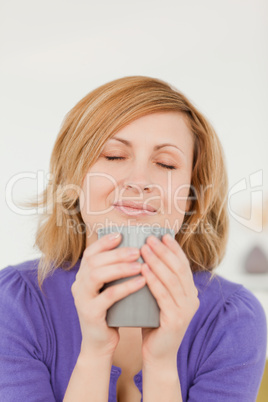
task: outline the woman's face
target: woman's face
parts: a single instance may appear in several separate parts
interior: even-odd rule
[[[134,121],[119,131],[110,139],[106,142],[97,161],[88,171],[84,179],[79,199],[82,217],[85,224],[87,237],[86,246],[97,240],[97,229],[112,225],[120,228],[126,225],[151,225],[173,229],[176,235],[182,224],[185,213],[190,208],[190,202],[187,198],[190,188],[193,158],[194,141],[192,133],[188,127],[184,115],[178,112],[162,112],[144,116]],[[135,209],[127,208],[126,203],[135,203]],[[115,207],[116,202],[125,205]],[[145,208],[154,209],[151,213]]]

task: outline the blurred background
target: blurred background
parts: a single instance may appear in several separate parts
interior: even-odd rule
[[[2,243],[0,259],[0,268],[39,257],[39,253],[33,248],[34,238],[37,223],[36,217],[15,204],[27,200],[44,189],[47,181],[50,155],[64,116],[80,99],[93,89],[113,79],[131,75],[145,75],[165,80],[183,92],[214,126],[224,148],[229,178],[229,191],[230,235],[225,258],[217,269],[218,273],[249,288],[253,291],[268,311],[268,182],[267,177],[268,153],[268,74],[268,3],[264,0],[187,1],[169,0],[101,1],[95,2],[89,1],[49,0],[45,2],[12,0],[0,2],[1,61],[0,66],[1,94],[1,148],[1,235]]]

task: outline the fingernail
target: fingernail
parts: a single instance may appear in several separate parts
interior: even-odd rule
[[[152,251],[150,247],[146,244],[147,245],[144,245],[145,252],[149,253],[147,254],[152,254]]]
[[[145,280],[144,276],[138,276],[135,280],[136,283],[139,284],[144,283]]]
[[[136,270],[141,268],[141,264],[139,263],[133,263],[129,266],[133,269]]]
[[[139,254],[139,250],[137,249],[129,249],[128,251],[128,255],[133,256],[138,256]]]
[[[159,239],[154,236],[152,236],[149,238],[151,242],[155,245],[158,245],[159,243]]]
[[[148,272],[150,272],[151,271],[148,265],[148,264],[145,263],[144,265],[144,269]]]
[[[170,234],[166,234],[165,236],[168,241],[173,241],[174,240],[172,236]]]
[[[118,239],[120,237],[120,233],[111,233],[108,237],[109,241],[110,240]]]

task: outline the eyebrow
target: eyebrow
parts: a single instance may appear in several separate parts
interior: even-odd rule
[[[180,148],[173,144],[168,143],[164,143],[162,144],[161,144],[154,146],[153,150],[156,151],[164,147],[169,146],[174,147],[180,151],[183,155],[185,155],[183,151]],[[113,137],[109,139],[111,140],[113,139],[123,143],[124,144],[129,147],[133,146],[132,145],[132,143],[124,139],[117,137]]]

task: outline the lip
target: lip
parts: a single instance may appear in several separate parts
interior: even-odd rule
[[[130,208],[142,210],[146,210],[152,212],[156,212],[156,209],[154,208],[150,205],[142,203],[139,203],[131,201],[119,201],[114,204],[116,206],[118,206]]]
[[[135,216],[139,215],[140,216],[146,216],[155,215],[156,213],[157,212],[152,212],[147,210],[134,208],[126,207],[127,206],[114,205],[115,209],[127,215]]]
[[[155,215],[157,212],[152,206],[148,205],[131,202],[127,201],[129,202],[118,202],[114,204],[115,209],[128,215],[144,215],[146,216],[151,215]]]

